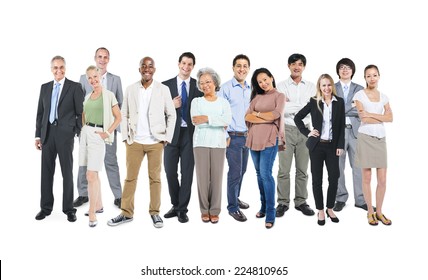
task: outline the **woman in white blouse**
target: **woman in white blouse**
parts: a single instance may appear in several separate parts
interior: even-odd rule
[[[378,67],[374,65],[368,65],[364,71],[364,75],[366,82],[366,88],[356,93],[353,99],[355,102],[361,122],[359,129],[357,144],[355,163],[356,166],[362,168],[363,192],[368,209],[368,223],[373,226],[377,225],[379,220],[385,225],[392,225],[391,219],[386,218],[382,211],[383,202],[386,189],[387,159],[387,152],[384,122],[393,122],[393,116],[388,97],[380,92],[377,88],[380,77]],[[372,201],[371,188],[370,184],[371,182],[372,168],[376,168],[377,181],[376,198],[376,214],[374,211]]]

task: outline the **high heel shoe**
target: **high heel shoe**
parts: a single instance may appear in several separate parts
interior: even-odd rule
[[[95,227],[97,224],[98,223],[96,219],[95,221],[89,221],[89,227]]]
[[[317,220],[318,225],[322,226],[325,225],[325,218],[324,220],[320,220],[319,217],[319,212],[318,215],[318,222]]]
[[[331,217],[328,212],[328,210],[326,210],[326,214],[328,218],[329,217],[330,218],[332,222],[337,223],[339,222],[339,219],[336,217]]]

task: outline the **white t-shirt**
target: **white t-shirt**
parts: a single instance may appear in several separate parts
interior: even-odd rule
[[[380,114],[384,114],[384,106],[390,102],[387,96],[381,93],[380,94],[380,101],[376,102],[370,101],[367,95],[364,90],[360,90],[354,95],[353,100],[358,100],[362,104],[365,111],[371,113]],[[383,122],[378,124],[369,124],[361,122],[358,132],[362,133],[379,138],[385,137],[386,135],[385,127]]]

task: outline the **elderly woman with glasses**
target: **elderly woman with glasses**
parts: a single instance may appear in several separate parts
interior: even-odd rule
[[[195,130],[193,138],[193,146],[195,162],[199,202],[202,221],[205,222],[218,223],[221,209],[221,201],[223,174],[226,146],[226,128],[230,123],[232,119],[231,109],[229,103],[224,99],[215,94],[219,89],[220,79],[217,73],[211,68],[203,68],[198,71],[197,76],[199,90],[203,92],[205,96],[193,99],[191,106],[191,114],[192,122],[195,126]]]

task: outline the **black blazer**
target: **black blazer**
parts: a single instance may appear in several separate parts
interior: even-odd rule
[[[202,97],[203,93],[199,91],[196,84],[196,80],[194,78],[190,78],[189,95],[187,101],[187,105],[185,110],[187,117],[188,122],[187,123],[188,131],[190,134],[190,139],[193,139],[193,134],[195,128],[190,119],[190,109],[192,101],[195,97]],[[173,146],[178,144],[179,137],[182,118],[181,115],[181,108],[176,108],[176,115],[177,115],[174,133],[171,143]],[[165,85],[169,87],[172,99],[174,99],[179,94],[177,86],[177,77],[173,78],[163,82],[161,82]]]
[[[83,103],[85,95],[80,84],[66,78],[63,86],[58,104],[58,126],[62,131],[61,136],[73,138],[75,134],[79,135],[82,127],[82,121]],[[39,137],[43,145],[46,141],[47,131],[49,124],[49,118],[54,81],[51,81],[42,85],[41,87],[36,118],[36,125],[35,138]]]
[[[343,149],[345,141],[345,109],[344,102],[343,98],[336,96],[337,101],[332,101],[332,131],[333,137],[332,141],[334,146],[337,149]],[[309,102],[295,115],[294,120],[297,127],[302,134],[306,136],[311,132],[304,124],[303,120],[310,112],[313,128],[316,129],[322,134],[322,130],[323,116],[321,112],[320,112],[316,103],[316,99],[311,98]],[[306,144],[307,148],[308,146],[309,151],[314,151],[313,150],[319,142],[320,137],[308,137]],[[322,112],[324,107],[322,101],[318,101]]]

